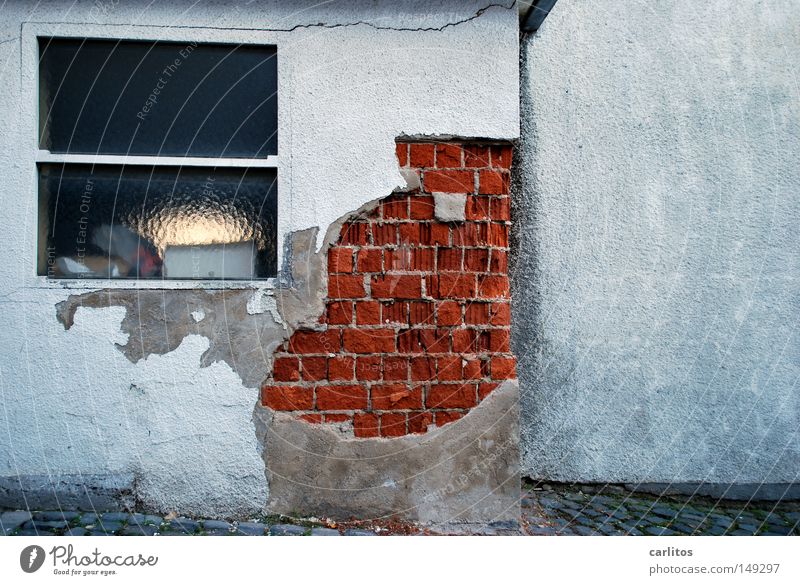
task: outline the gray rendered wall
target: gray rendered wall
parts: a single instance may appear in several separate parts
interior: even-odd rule
[[[634,482],[791,483],[800,475],[800,340],[797,329],[800,312],[800,80],[800,2],[795,0],[690,2],[670,0],[655,2],[560,0],[539,32],[522,41],[522,144],[517,168],[521,178],[515,203],[514,349],[520,359],[524,472],[532,477],[566,481]]]

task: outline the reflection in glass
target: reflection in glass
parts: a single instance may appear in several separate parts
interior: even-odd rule
[[[272,169],[216,169],[189,167],[166,167],[64,164],[44,164],[39,167],[39,209],[40,219],[39,274],[53,278],[232,279],[270,278],[277,274],[276,230],[277,198],[276,170]]]

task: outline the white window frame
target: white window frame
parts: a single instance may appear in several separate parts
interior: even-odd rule
[[[291,102],[288,89],[291,85],[291,60],[283,49],[287,33],[236,29],[222,30],[199,27],[179,28],[143,26],[24,22],[21,31],[21,124],[29,126],[24,134],[30,138],[30,144],[22,147],[31,154],[26,159],[31,169],[31,193],[38,215],[38,164],[43,163],[69,163],[234,168],[277,168],[277,267],[280,272],[284,259],[283,241],[290,230],[289,220],[291,204]],[[39,37],[85,38],[111,40],[184,42],[275,46],[278,60],[278,154],[262,158],[145,156],[80,154],[58,154],[39,148],[39,58],[38,41]],[[26,284],[30,288],[61,289],[195,289],[214,290],[237,289],[274,289],[277,285],[278,277],[254,280],[179,280],[126,278],[104,279],[53,279],[37,274],[39,220],[37,214],[31,239],[26,245],[31,254],[26,269],[32,275]]]

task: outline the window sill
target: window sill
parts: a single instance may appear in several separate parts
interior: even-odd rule
[[[51,289],[61,290],[65,289],[84,290],[112,289],[123,290],[253,290],[274,289],[278,287],[278,281],[277,277],[255,280],[183,280],[129,279],[51,279],[38,275],[32,288]]]

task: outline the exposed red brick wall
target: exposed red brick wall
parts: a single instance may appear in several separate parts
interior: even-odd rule
[[[397,143],[399,165],[420,176],[422,189],[390,195],[369,213],[344,223],[338,242],[328,252],[328,295],[319,330],[299,330],[275,352],[273,375],[262,388],[262,404],[275,410],[292,411],[301,419],[315,423],[352,422],[356,437],[396,436],[426,432],[429,424],[440,426],[459,419],[495,389],[502,380],[516,377],[515,360],[509,349],[510,317],[508,269],[511,146],[445,143]],[[433,192],[466,194],[465,222],[440,222],[435,218]]]

